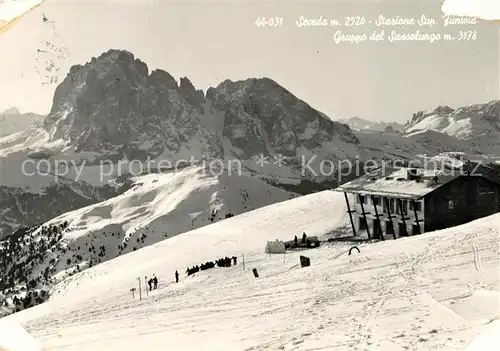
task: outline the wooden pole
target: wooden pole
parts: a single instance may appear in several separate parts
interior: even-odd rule
[[[142,294],[141,281],[140,277],[138,278],[137,278],[139,282],[139,295],[141,301],[142,299]]]
[[[377,208],[374,201],[375,197],[372,195],[371,197],[372,201],[374,204],[375,214],[376,220],[375,222],[378,227],[376,229],[374,225],[374,239],[375,237],[375,231],[379,231],[378,232],[382,241],[384,240],[384,237],[382,231],[381,225]]]
[[[403,203],[401,199],[397,199],[399,206],[401,217],[403,223],[405,236],[409,236],[408,235],[406,224],[405,215],[403,209]]]
[[[147,276],[145,276],[145,286],[146,296],[148,296],[148,289],[147,280]]]
[[[366,213],[365,211],[363,202],[360,201],[360,203],[364,220],[365,221],[366,229],[368,237],[368,239],[371,239],[369,228],[368,222],[367,220]],[[366,196],[365,198],[367,198]]]
[[[245,258],[244,253],[242,256],[243,260],[242,265],[243,263],[243,270],[245,270]]]
[[[393,218],[392,214],[390,210],[390,203],[388,198],[385,198],[387,211],[390,222],[393,229],[393,238],[396,239],[396,229],[394,225]]]
[[[354,236],[356,236],[356,231],[354,221],[352,216],[352,212],[350,206],[347,193],[344,192],[346,202],[348,210],[348,212],[350,219],[351,224]]]
[[[416,203],[414,199],[411,199],[414,212],[414,214],[417,226],[420,235],[422,233],[420,225],[419,220],[416,209]]]

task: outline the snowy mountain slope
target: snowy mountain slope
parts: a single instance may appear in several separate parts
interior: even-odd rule
[[[249,350],[391,350],[418,349],[463,350],[490,320],[498,317],[498,276],[500,216],[495,215],[457,227],[413,237],[358,246],[361,252],[349,256],[347,244],[334,244],[310,251],[271,256],[263,253],[266,240],[289,239],[304,231],[310,235],[320,235],[345,222],[345,209],[341,209],[342,195],[323,192],[269,206],[183,234],[99,265],[74,276],[57,287],[49,302],[6,318],[20,323],[50,350],[86,350],[90,347],[101,350],[134,350],[141,347],[150,350]],[[238,264],[230,268],[216,268],[183,278],[184,268],[226,255],[238,255]],[[143,300],[133,299],[130,289],[137,286],[137,277],[159,276],[160,287],[147,295],[143,292]],[[311,267],[301,268],[298,264],[301,253],[311,258]],[[175,269],[181,273],[180,284],[172,282]],[[257,267],[259,278],[254,278],[251,271]]]
[[[126,183],[115,186],[105,185],[101,187],[95,187],[84,182],[76,182],[68,179],[60,178],[57,183],[48,184],[40,193],[27,192],[22,188],[12,188],[0,186],[0,241],[12,234],[21,227],[28,226],[37,225],[68,211],[100,202],[118,195],[124,191],[129,187]],[[51,177],[39,176],[40,183],[45,180]]]
[[[32,129],[0,140],[0,185],[5,193],[0,198],[0,213],[8,212],[8,223],[0,234],[0,238],[12,233],[9,228],[44,222],[75,207],[57,211],[53,204],[49,211],[40,210],[36,219],[29,217],[24,221],[20,213],[12,213],[12,200],[19,192],[32,194],[25,199],[43,194],[49,204],[66,203],[80,203],[80,195],[72,192],[71,181],[87,183],[96,192],[102,192],[108,182],[120,175],[114,173],[104,175],[102,163],[111,164],[116,172],[119,162],[128,162],[122,174],[130,173],[129,164],[153,161],[174,164],[178,161],[185,163],[202,161],[226,163],[236,160],[242,165],[242,172],[274,182],[300,183],[301,178],[312,176],[307,173],[303,174],[302,161],[314,156],[316,160],[307,166],[319,170],[321,161],[370,156],[358,148],[356,138],[349,128],[330,119],[270,79],[249,79],[237,82],[226,81],[205,94],[196,89],[187,78],[181,78],[178,83],[170,74],[162,70],[149,71],[147,65],[125,50],[110,50],[82,65],[75,65],[55,91],[52,108],[41,129]],[[65,197],[47,198],[48,189],[62,189]],[[266,166],[259,166],[258,160],[262,153],[266,158]],[[32,205],[22,200],[17,207],[26,208]],[[286,154],[287,159],[277,164],[281,153]],[[90,195],[91,200],[86,205],[98,202]],[[27,173],[22,167],[28,165]]]
[[[48,226],[69,222],[69,227],[64,237],[72,241],[87,236],[97,236],[104,232],[114,232],[124,238],[119,243],[135,241],[139,235],[147,234],[148,238],[143,245],[156,242],[166,237],[170,237],[225,218],[226,214],[236,215],[298,196],[278,188],[271,186],[260,180],[248,177],[225,173],[218,176],[210,174],[209,170],[199,167],[188,167],[183,170],[164,174],[151,174],[134,178],[134,183],[131,189],[120,195],[100,203],[66,213],[44,224]],[[133,248],[121,251],[125,253]]]
[[[131,189],[118,196],[105,201],[69,212],[55,218],[37,229],[14,234],[13,240],[6,241],[0,251],[0,289],[13,289],[20,292],[23,286],[37,292],[37,296],[49,290],[52,285],[81,269],[94,265],[199,227],[258,208],[293,198],[297,195],[272,186],[258,179],[226,173],[216,176],[203,167],[188,167],[181,171],[161,174],[151,174],[134,178]],[[17,296],[17,292],[11,292],[8,296]],[[22,262],[24,268],[18,268]],[[26,303],[26,307],[33,303]]]
[[[464,153],[465,157],[470,160],[479,160],[486,163],[492,162],[500,157],[499,141],[489,137],[470,139],[460,139],[441,132],[430,130],[424,130],[402,135],[403,134],[381,132],[365,131],[355,132],[360,142],[361,147],[368,149],[377,150],[384,152],[386,156],[401,160],[418,160],[422,154],[432,157],[451,152],[460,152]]]
[[[497,136],[500,134],[500,101],[492,101],[487,103],[464,106],[455,110],[447,106],[441,106],[429,111],[421,111],[415,114],[409,124],[405,129],[405,133],[410,133],[423,130],[430,130],[439,131],[449,135],[464,139],[493,134]]]
[[[17,108],[11,108],[6,110],[2,113],[0,113],[0,137],[1,137],[21,132],[26,130],[33,126],[37,127],[41,127],[45,116],[40,115],[32,113],[27,113],[21,114]]]
[[[366,120],[362,118],[356,116],[346,119],[339,119],[338,122],[346,124],[353,130],[358,131],[377,131],[382,132],[388,129],[395,131],[403,131],[406,125],[395,122],[378,122]]]

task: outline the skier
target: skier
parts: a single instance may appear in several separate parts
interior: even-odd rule
[[[299,245],[298,244],[298,238],[295,234],[294,241],[295,246]]]
[[[175,275],[176,283],[180,282],[179,281],[179,275],[177,270],[175,271]]]
[[[156,276],[155,275],[153,279],[154,289],[157,289],[158,284],[158,280]]]
[[[153,279],[152,278],[148,280],[149,291],[153,290],[152,289]]]
[[[302,244],[305,244],[306,243],[306,239],[307,237],[304,231],[302,238]]]

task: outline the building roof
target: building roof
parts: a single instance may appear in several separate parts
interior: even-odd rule
[[[430,193],[445,184],[467,173],[461,170],[453,169],[435,169],[407,168],[381,167],[340,186],[333,190],[341,192],[354,193],[362,195],[370,195],[414,199],[420,198]],[[409,179],[408,171],[412,169],[417,171],[419,175],[417,179]]]

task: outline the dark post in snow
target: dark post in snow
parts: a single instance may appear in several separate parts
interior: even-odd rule
[[[242,258],[243,270],[245,270],[245,258],[243,253]]]
[[[135,291],[136,289],[135,288],[131,288],[130,290],[132,293],[133,299],[135,299]]]
[[[259,277],[258,272],[256,268],[253,268],[252,271],[253,273],[255,278],[258,278]]]
[[[310,258],[301,255],[300,258],[300,263],[302,268],[305,267],[311,266],[310,265]]]
[[[141,285],[141,281],[140,277],[138,278],[137,278],[139,282],[139,295],[141,301],[142,299],[142,294]]]
[[[147,276],[145,276],[145,286],[146,296],[148,296],[148,287],[147,280]]]

